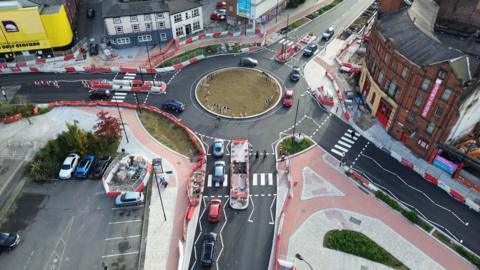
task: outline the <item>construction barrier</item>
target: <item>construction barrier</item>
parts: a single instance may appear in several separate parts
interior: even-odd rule
[[[22,114],[20,113],[18,113],[14,115],[13,116],[4,118],[2,122],[6,124],[7,123],[11,123],[19,120],[23,118]]]

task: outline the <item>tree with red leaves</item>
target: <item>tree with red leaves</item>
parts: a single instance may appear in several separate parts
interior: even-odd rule
[[[96,125],[94,127],[94,134],[104,143],[108,144],[115,143],[121,136],[122,129],[121,128],[119,119],[113,116],[109,115],[109,113],[102,110],[96,114],[98,118]]]

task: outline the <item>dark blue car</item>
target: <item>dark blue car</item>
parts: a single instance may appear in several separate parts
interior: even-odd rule
[[[165,110],[169,110],[174,111],[178,113],[184,111],[185,107],[185,105],[181,102],[177,100],[171,99],[173,100],[169,100],[165,101],[162,105],[162,108]]]
[[[95,160],[95,157],[91,155],[87,155],[83,157],[77,166],[74,174],[76,178],[87,178],[88,176],[88,174]]]

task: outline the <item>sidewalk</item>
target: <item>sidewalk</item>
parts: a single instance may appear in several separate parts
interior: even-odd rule
[[[295,254],[299,253],[312,265],[319,269],[391,269],[385,266],[366,259],[322,247],[323,237],[328,231],[336,229],[346,229],[361,232],[377,243],[399,260],[410,269],[473,269],[472,265],[446,247],[424,231],[418,228],[392,209],[361,190],[338,170],[338,161],[319,147],[314,147],[306,152],[290,159],[290,171],[292,182],[291,186],[293,196],[285,202],[286,206],[282,227],[278,242],[278,258],[287,262],[294,263],[298,270],[308,269],[307,265],[303,262],[295,260]]]

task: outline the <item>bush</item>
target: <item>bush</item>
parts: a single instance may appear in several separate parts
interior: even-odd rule
[[[304,0],[290,0],[287,4],[287,8],[295,8],[304,3],[306,1]]]
[[[361,257],[398,269],[407,269],[404,265],[384,249],[365,235],[359,232],[348,230],[332,230],[327,233],[324,238],[323,246],[332,249],[355,255]]]
[[[286,138],[288,139],[284,139],[280,144],[280,148],[279,146],[280,151],[290,155],[293,154],[297,153],[311,146],[314,143],[308,138],[306,138],[302,141],[298,143],[294,140],[291,139],[293,138]]]
[[[470,252],[461,246],[456,244],[453,242],[446,236],[442,233],[436,230],[433,234],[435,237],[448,246],[453,249],[460,255],[466,259],[474,265],[479,269],[480,269],[480,258],[476,255]]]
[[[31,103],[27,103],[23,104],[0,104],[0,118],[10,117],[16,114],[20,113],[24,116],[26,117],[31,116],[33,111],[34,105]]]

